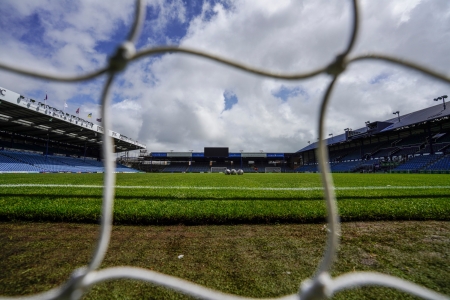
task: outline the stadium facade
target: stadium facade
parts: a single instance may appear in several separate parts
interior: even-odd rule
[[[203,173],[210,172],[216,168],[241,169],[245,172],[287,172],[292,171],[291,165],[293,153],[267,153],[262,151],[258,152],[231,152],[224,156],[208,156],[203,152],[154,152],[148,153],[143,149],[138,161],[133,162],[133,167],[148,172],[201,172]]]
[[[350,128],[342,129],[343,133],[338,135],[332,136],[325,141],[328,146],[331,170],[335,172],[427,172],[448,173],[450,169],[450,110],[444,103],[403,115],[395,112],[396,117],[386,120],[365,122],[365,126],[354,130]],[[268,169],[274,171],[273,167],[279,167],[278,171],[285,172],[319,172],[316,156],[317,141],[293,153],[231,153],[227,156],[217,157],[205,157],[204,152],[153,152],[148,154],[142,151],[139,163],[145,171],[158,172],[207,172],[215,167],[240,168],[247,172],[264,172]]]
[[[0,86],[0,147],[1,153],[0,165],[3,163],[8,165],[2,170],[14,168],[14,163],[21,164],[21,169],[36,171],[54,171],[75,172],[102,171],[101,156],[102,137],[105,133],[113,139],[116,153],[134,150],[145,149],[146,146],[123,135],[114,131],[105,132],[102,126],[80,117],[48,105],[43,101],[37,101],[4,88]],[[70,167],[71,162],[78,163],[77,158],[91,163],[89,164],[82,163],[77,167]],[[43,161],[39,156],[44,156]],[[93,164],[97,168],[91,168]]]
[[[1,87],[0,88],[0,107],[1,147],[29,150],[43,153],[44,154],[66,154],[84,156],[85,152],[91,157],[99,157],[99,152],[102,142],[102,137],[105,133],[101,125],[95,124],[91,121],[84,119],[77,115],[73,115],[51,106],[45,104],[44,101],[37,101]],[[107,134],[113,138],[116,152],[120,152],[141,149],[145,149],[146,146],[125,136],[117,132],[110,130]]]
[[[344,133],[333,136],[325,141],[328,146],[330,163],[332,172],[361,172],[370,171],[421,172],[448,172],[450,168],[450,108],[444,103],[440,104],[407,114],[402,115],[398,112],[394,112],[396,117],[382,121],[366,121],[364,127],[353,130],[349,128],[343,129]],[[301,167],[295,169],[300,172],[314,172],[318,171],[316,155],[315,154],[319,142],[315,142],[297,151]]]
[[[328,146],[331,170],[337,172],[450,172],[450,110],[444,103],[403,115],[394,111],[395,117],[387,120],[379,121],[367,121],[364,126],[354,130],[350,128],[343,129],[343,133],[324,140]],[[47,105],[42,101],[37,101],[0,87],[0,172],[2,172],[2,163],[8,163],[7,169],[13,169],[20,164],[22,169],[34,171],[45,168],[54,171],[67,170],[59,164],[69,164],[73,162],[79,164],[71,171],[80,170],[86,172],[94,170],[84,162],[101,161],[101,153],[102,137],[105,133],[101,126],[92,122]],[[317,141],[294,153],[250,152],[232,152],[217,156],[205,155],[205,152],[148,152],[145,146],[115,131],[107,133],[114,141],[116,153],[140,149],[139,157],[120,156],[119,162],[146,172],[210,172],[216,168],[242,169],[246,172],[319,172],[316,156]],[[18,150],[33,156],[19,157]],[[82,159],[83,163],[76,161],[70,159]],[[44,162],[39,156],[45,156]],[[16,152],[7,154],[8,150]],[[101,168],[101,164],[95,166]]]

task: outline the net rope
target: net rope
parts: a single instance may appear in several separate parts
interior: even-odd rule
[[[27,76],[61,82],[77,82],[92,79],[102,75],[108,75],[101,96],[101,119],[105,132],[109,132],[111,127],[109,90],[116,74],[124,70],[129,62],[153,55],[174,52],[197,56],[230,66],[249,73],[271,78],[290,80],[296,80],[308,78],[324,73],[330,75],[331,80],[322,99],[318,124],[319,138],[317,153],[327,212],[327,241],[323,257],[314,275],[301,283],[298,293],[276,299],[316,299],[329,298],[338,291],[365,286],[380,286],[392,288],[426,299],[450,299],[450,297],[405,280],[392,276],[374,272],[352,272],[332,278],[330,274],[331,267],[335,261],[340,239],[340,224],[333,182],[328,163],[329,159],[325,142],[325,121],[328,103],[337,80],[349,64],[365,60],[375,60],[388,62],[420,72],[443,82],[450,83],[450,77],[415,63],[386,55],[371,53],[353,57],[349,55],[356,41],[359,27],[358,0],[351,0],[352,16],[353,21],[350,40],[344,52],[337,56],[334,62],[310,72],[286,74],[273,72],[256,68],[199,50],[175,46],[155,47],[136,51],[135,43],[141,31],[145,12],[144,0],[137,0],[132,27],[126,40],[118,47],[106,66],[88,74],[72,76],[44,73],[23,69],[0,63],[0,69]],[[109,244],[111,234],[115,179],[113,156],[113,139],[104,133],[103,138],[103,152],[105,167],[100,229],[96,246],[90,262],[86,267],[74,270],[69,279],[61,286],[43,293],[20,297],[24,299],[79,299],[95,284],[107,281],[121,279],[133,279],[147,282],[201,299],[250,299],[213,290],[179,278],[145,269],[133,267],[115,267],[97,270],[104,258]],[[17,297],[0,297],[0,299],[17,299]]]

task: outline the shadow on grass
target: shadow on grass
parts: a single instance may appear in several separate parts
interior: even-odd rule
[[[274,198],[268,197],[246,196],[228,197],[208,197],[186,196],[165,196],[143,195],[121,195],[119,194],[114,196],[116,200],[139,200],[160,201],[175,200],[180,201],[187,200],[210,201],[208,200],[218,201],[222,200],[227,201],[239,200],[240,201],[258,200],[263,201],[288,201],[311,200],[324,200],[323,196],[304,196],[300,195],[291,197],[278,197]],[[450,194],[444,194],[440,195],[432,194],[428,194],[412,195],[410,194],[404,195],[341,195],[337,194],[337,200],[377,200],[390,199],[394,200],[417,199],[429,198],[434,199],[449,199]],[[17,197],[41,200],[44,199],[84,199],[101,200],[103,195],[93,194],[76,195],[70,194],[36,194],[14,193],[0,193],[0,197]]]
[[[113,225],[158,225],[162,226],[173,225],[186,225],[190,226],[207,225],[242,225],[246,224],[250,225],[267,224],[322,224],[326,222],[326,217],[324,212],[323,216],[259,216],[229,217],[214,216],[199,218],[192,218],[188,216],[174,216],[158,218],[153,218],[150,216],[136,216],[131,218],[128,216],[114,216]],[[38,215],[20,215],[0,214],[0,222],[43,222],[96,224],[100,224],[100,212],[96,217],[90,216]],[[394,215],[390,214],[380,213],[379,214],[363,215],[345,215],[340,217],[341,222],[374,221],[446,221],[450,220],[449,216],[444,217],[428,216],[424,216],[421,214],[398,214]]]

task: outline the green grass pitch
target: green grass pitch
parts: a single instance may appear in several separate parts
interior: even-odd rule
[[[326,214],[319,174],[245,174],[241,176],[226,176],[222,174],[117,174],[116,193],[114,207],[114,224],[153,224],[157,225],[182,224],[194,225],[211,224],[316,223],[325,221]],[[342,221],[377,220],[450,220],[450,179],[448,175],[410,174],[333,174],[334,178],[340,216]],[[102,193],[103,174],[1,174],[0,179],[0,221],[44,221],[95,223],[99,222]]]
[[[114,222],[119,225],[113,227],[111,241],[102,268],[124,265],[131,265],[172,275],[225,292],[250,297],[277,297],[298,292],[299,283],[313,274],[322,256],[326,238],[325,218],[326,214],[319,174],[246,174],[242,176],[226,176],[222,174],[117,174],[116,193],[114,207]],[[343,221],[380,221],[376,222],[346,222],[342,224],[342,236],[337,261],[332,270],[333,276],[355,271],[374,271],[397,276],[445,294],[449,294],[448,276],[450,200],[450,175],[404,174],[334,174],[340,216]],[[27,295],[46,291],[64,283],[73,271],[89,261],[97,237],[102,195],[103,174],[1,174],[0,179],[0,222],[0,252],[0,294],[12,296]],[[84,299],[190,299],[169,290],[130,280],[122,280],[95,285]],[[368,287],[340,292],[332,299],[412,299],[404,293],[381,287]],[[176,225],[172,226],[130,226],[135,225]],[[191,224],[207,226],[182,226]]]

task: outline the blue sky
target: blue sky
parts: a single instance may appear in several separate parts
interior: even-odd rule
[[[146,144],[150,151],[166,151],[170,149],[201,151],[204,146],[228,145],[231,151],[245,150],[296,151],[317,138],[317,117],[320,102],[329,79],[327,74],[300,81],[284,81],[250,75],[212,62],[180,54],[161,54],[131,63],[116,79],[111,91],[113,122],[113,129]],[[138,49],[166,45],[176,45],[198,49],[242,62],[248,65],[278,72],[302,72],[324,66],[343,50],[349,37],[350,0],[337,3],[326,0],[280,1],[210,1],[154,0],[146,2],[145,24],[137,44]],[[0,9],[0,63],[56,74],[79,74],[95,70],[103,66],[128,33],[134,8],[134,1],[119,1],[81,0],[76,2],[52,0],[3,0]],[[381,0],[377,1],[361,1],[361,28],[353,55],[373,52],[396,56],[424,65],[448,75],[450,41],[447,37],[450,30],[450,1]],[[415,72],[386,63],[363,62],[349,66],[333,92],[327,119],[327,131],[338,135],[345,127],[358,128],[367,120],[386,120],[396,109],[406,113],[437,104],[431,100],[449,92],[448,86]],[[68,101],[68,111],[74,113],[78,107],[97,118],[99,113],[99,98],[105,77],[81,83],[57,83],[13,74],[0,70],[0,86],[40,101],[48,92],[49,104],[61,108]],[[428,18],[438,13],[441,18]]]
[[[272,93],[274,96],[280,99],[284,102],[288,101],[289,98],[297,97],[297,96],[301,95],[305,97],[307,100],[309,97],[307,91],[306,91],[300,86],[289,87],[282,85],[280,88]]]
[[[238,103],[238,99],[235,93],[231,91],[225,91],[224,94],[224,111],[233,109],[231,108]]]

